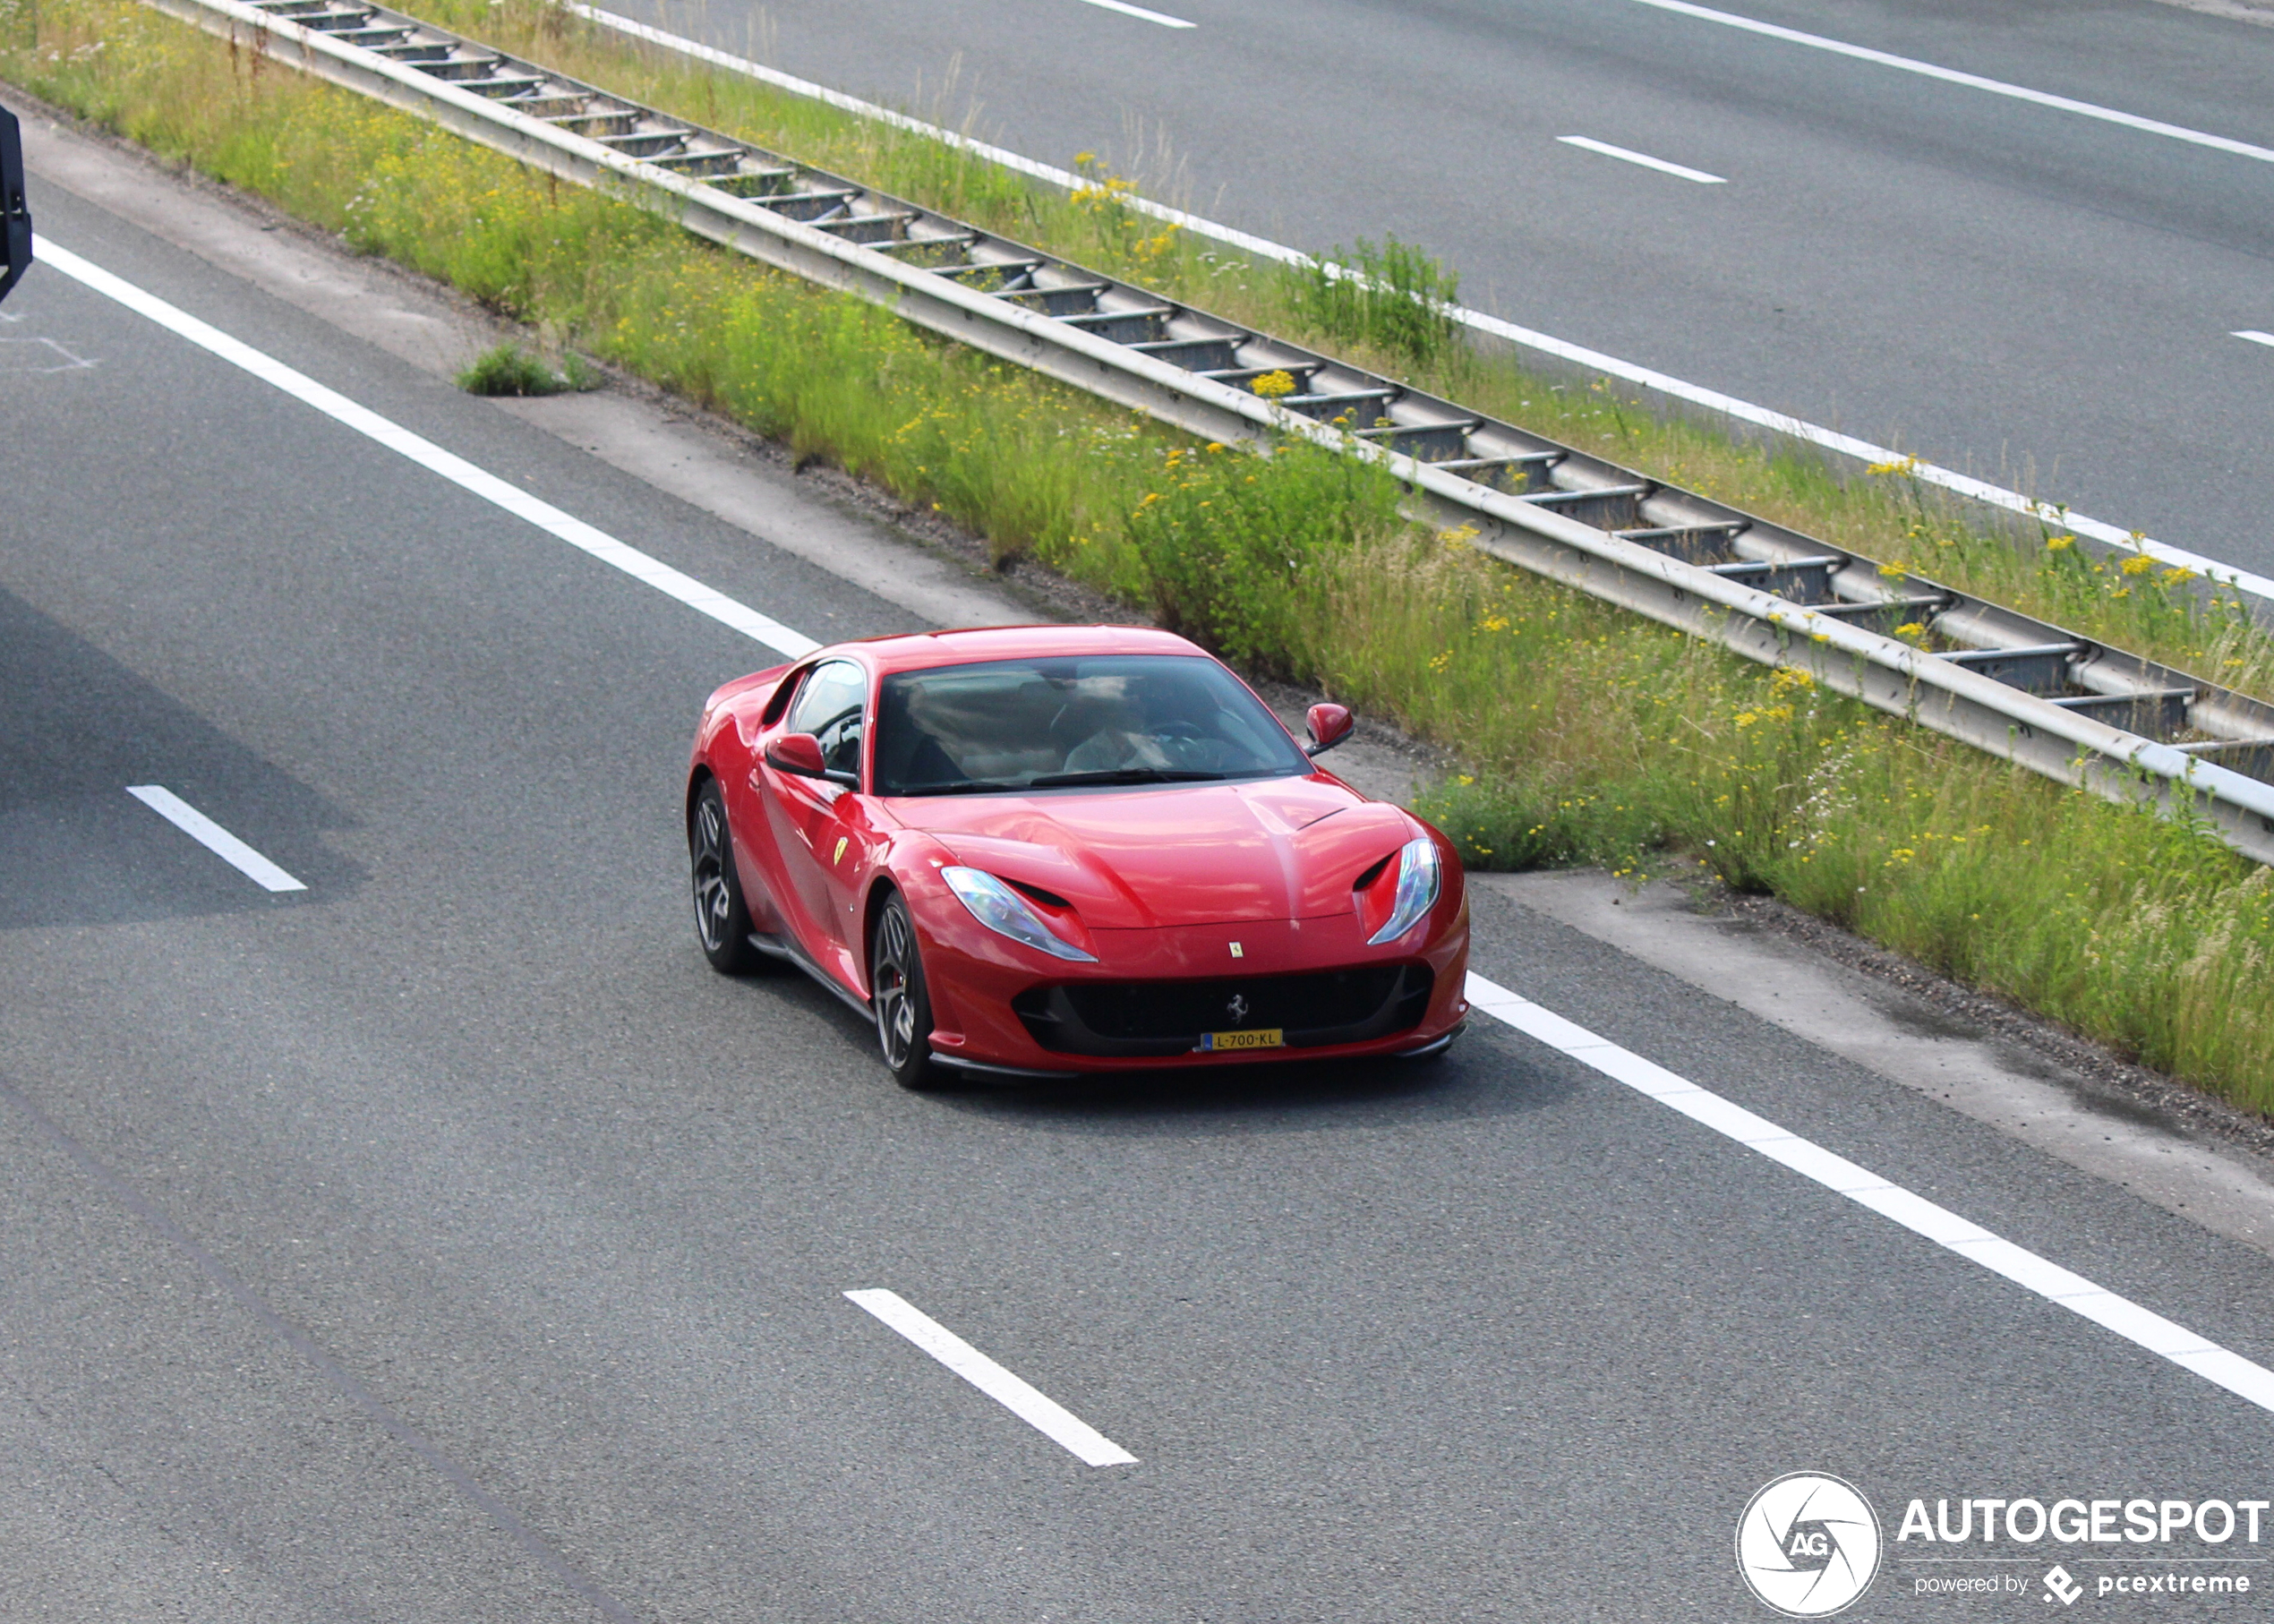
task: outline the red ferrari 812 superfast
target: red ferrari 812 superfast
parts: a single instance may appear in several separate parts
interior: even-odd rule
[[[1350,732],[1350,713],[1336,705],[1312,706],[1307,750],[1235,675],[1193,644],[1166,632],[1109,627],[1029,627],[907,636],[837,645],[722,686],[704,706],[685,799],[698,934],[714,968],[739,974],[770,958],[792,961],[875,1023],[886,1064],[910,1088],[962,1073],[1033,1077],[1281,1059],[1429,1055],[1448,1045],[1465,1021],[1467,911],[1458,858],[1444,837],[1397,807],[1367,799],[1312,760]]]

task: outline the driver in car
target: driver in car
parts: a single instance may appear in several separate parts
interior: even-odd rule
[[[1197,720],[1178,714],[1172,696],[1150,685],[1117,695],[1087,695],[1067,705],[1052,725],[1053,735],[1080,739],[1067,751],[1062,770],[1066,773],[1107,772],[1146,767],[1187,771],[1220,771],[1231,765],[1235,751]]]

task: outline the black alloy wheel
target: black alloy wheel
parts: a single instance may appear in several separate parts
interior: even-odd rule
[[[903,900],[896,893],[885,901],[876,922],[870,964],[871,998],[883,1058],[897,1082],[911,1090],[936,1088],[945,1081],[944,1070],[932,1059],[928,1041],[934,1023],[912,920]]]
[[[688,831],[692,888],[698,937],[706,958],[714,970],[724,974],[742,974],[755,968],[761,956],[749,941],[753,927],[736,871],[723,799],[716,780],[705,781],[689,816]]]

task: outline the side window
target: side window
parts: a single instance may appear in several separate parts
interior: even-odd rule
[[[813,734],[820,743],[825,765],[832,770],[859,774],[868,686],[867,673],[852,662],[834,661],[816,668],[807,680],[791,714],[789,731]]]

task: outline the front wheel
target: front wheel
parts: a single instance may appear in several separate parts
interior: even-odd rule
[[[723,974],[743,974],[755,968],[761,956],[749,942],[753,927],[736,871],[723,799],[716,780],[705,780],[689,816],[688,833],[693,900],[700,944],[711,967]]]
[[[871,998],[883,1059],[897,1082],[911,1090],[935,1088],[945,1081],[943,1071],[931,1056],[928,1039],[933,1029],[932,1013],[912,921],[903,900],[896,893],[886,900],[877,919],[870,963]]]

